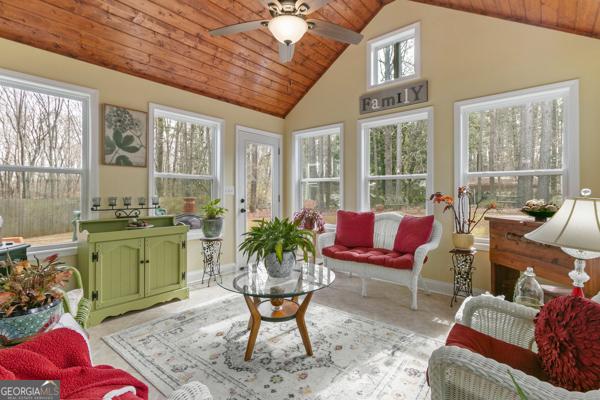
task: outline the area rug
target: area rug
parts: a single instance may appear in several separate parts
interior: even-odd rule
[[[307,357],[294,320],[281,323],[262,322],[252,361],[243,361],[248,337],[247,329],[249,313],[243,300],[241,296],[164,317],[102,338],[165,396],[191,379],[207,384],[216,400],[308,399],[312,400],[369,399],[429,399],[429,391],[426,381],[427,360],[434,349],[440,346],[441,342],[392,325],[385,324],[314,303],[307,310],[306,321],[315,356]]]

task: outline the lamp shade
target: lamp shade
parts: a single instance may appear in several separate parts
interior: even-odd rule
[[[268,28],[273,35],[279,42],[287,44],[295,43],[301,39],[308,29],[308,25],[304,19],[293,15],[280,15],[269,21]]]
[[[525,235],[527,239],[545,244],[556,246],[566,249],[574,249],[583,251],[600,252],[600,199],[588,197],[578,197],[567,199],[559,210],[552,218],[537,229]]]

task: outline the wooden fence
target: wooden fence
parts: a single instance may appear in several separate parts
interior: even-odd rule
[[[71,223],[73,216],[73,211],[80,209],[80,201],[78,197],[73,199],[0,199],[0,214],[4,221],[2,235],[6,237],[10,236],[35,237],[71,232],[73,229]]]

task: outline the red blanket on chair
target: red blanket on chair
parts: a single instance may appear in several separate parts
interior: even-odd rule
[[[135,396],[131,392],[112,398],[121,400],[140,399],[148,400],[148,390],[147,386],[126,372],[106,365],[92,366],[86,342],[80,334],[70,329],[60,328],[39,336],[33,340],[8,349],[0,350],[0,380],[60,380],[61,399],[103,399],[105,395],[113,391],[132,386],[135,390]]]

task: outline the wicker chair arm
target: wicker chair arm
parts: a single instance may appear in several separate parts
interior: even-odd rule
[[[506,342],[514,344],[531,350],[536,351],[534,339],[534,325],[533,320],[537,314],[537,310],[514,303],[506,301],[504,299],[487,294],[478,296],[466,298],[456,316],[456,322]]]
[[[584,393],[578,392],[571,392],[542,381],[504,364],[465,349],[453,346],[445,346],[435,350],[430,358],[428,367],[429,381],[431,385],[432,400],[448,400],[452,399],[471,400],[504,399],[519,399],[516,389],[508,372],[513,375],[516,381],[526,394],[529,400],[590,400],[600,398],[600,391],[596,390]]]
[[[334,232],[327,232],[323,233],[318,236],[317,251],[318,255],[322,255],[322,250],[327,247],[334,245],[335,241],[336,233]]]
[[[434,224],[431,236],[428,242],[422,245],[417,248],[414,254],[413,269],[413,275],[417,277],[419,276],[427,255],[430,251],[435,250],[439,245],[441,239],[442,233],[442,224],[438,221],[434,221]]]
[[[169,400],[212,400],[213,398],[209,390],[205,385],[197,381],[193,381],[186,384],[179,389],[172,392],[168,399]]]

